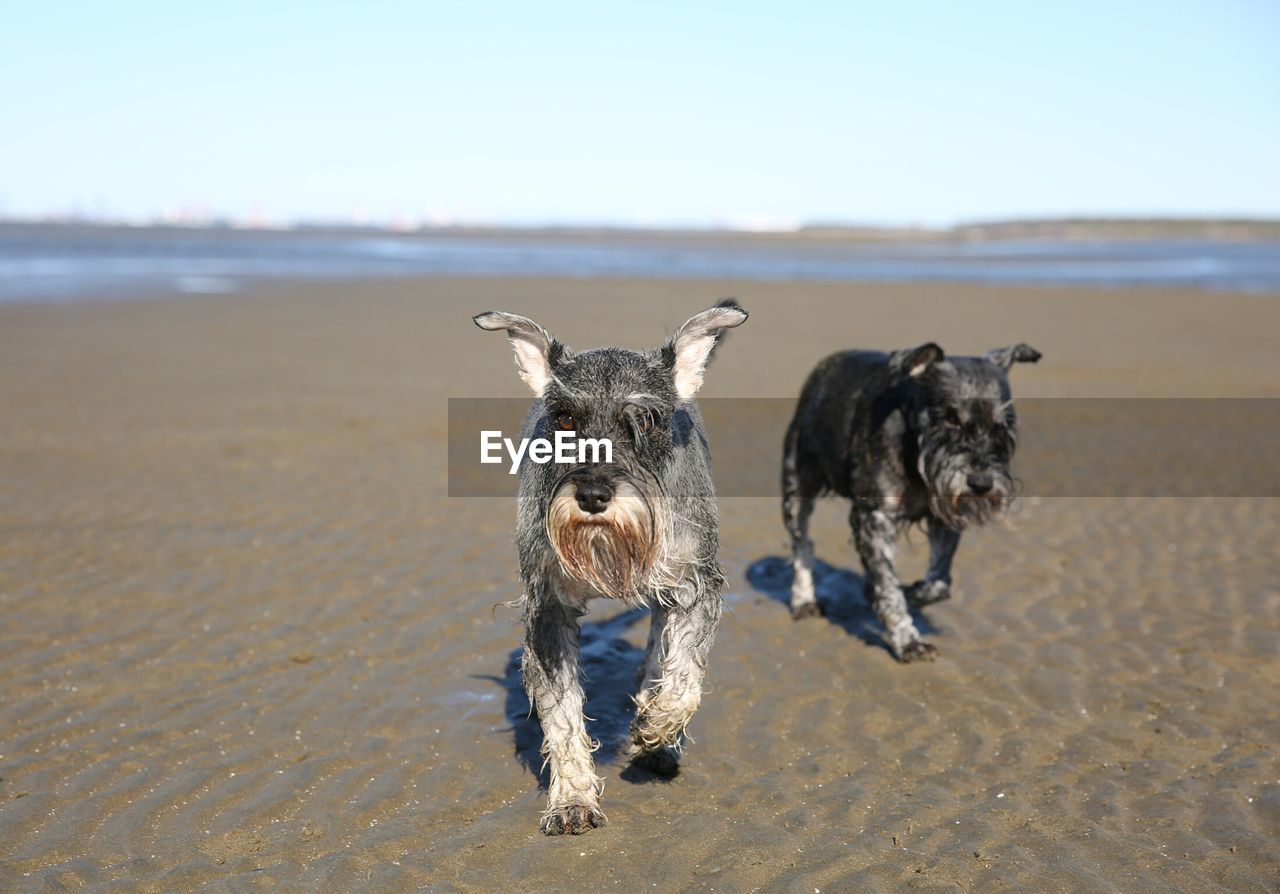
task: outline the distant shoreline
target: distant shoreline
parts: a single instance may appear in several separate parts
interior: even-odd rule
[[[137,223],[84,220],[33,220],[0,218],[0,233],[58,236],[83,232],[167,233],[250,234],[259,237],[274,234],[304,234],[320,236],[389,235],[405,238],[420,236],[434,238],[485,238],[629,240],[639,239],[753,243],[775,241],[824,243],[971,242],[1034,240],[1083,241],[1130,241],[1152,239],[1194,239],[1232,241],[1280,241],[1280,219],[1218,218],[1061,218],[974,222],[948,227],[879,226],[814,223],[791,229],[752,229],[653,227],[590,225],[498,226],[476,225],[423,226],[408,228],[319,223],[305,223],[277,226],[254,226],[215,220],[190,223]]]
[[[1175,226],[1174,222],[1156,222],[1146,231],[1133,221],[1106,234],[1083,223],[974,225],[949,231],[889,231],[810,229],[787,233],[597,229],[439,229],[411,231],[313,227],[271,230],[224,227],[147,227],[65,224],[0,224],[0,300],[58,300],[136,293],[229,293],[269,279],[354,279],[416,276],[618,278],[748,281],[937,281],[1111,287],[1188,287],[1208,290],[1280,293],[1280,221],[1273,235],[1224,221],[1208,236],[1186,226],[1174,235],[1159,235],[1154,226]]]

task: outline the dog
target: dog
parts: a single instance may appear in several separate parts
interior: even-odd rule
[[[574,353],[533,320],[507,313],[485,312],[473,318],[481,329],[507,332],[519,375],[536,396],[523,424],[522,436],[548,438],[558,430],[613,443],[612,462],[541,464],[524,459],[518,470],[516,541],[524,592],[522,680],[544,734],[543,752],[550,767],[548,802],[539,826],[546,835],[581,834],[607,823],[599,803],[603,780],[595,774],[592,753],[598,746],[586,733],[579,670],[579,621],[590,600],[603,597],[650,606],[652,618],[626,754],[632,763],[665,776],[677,772],[685,729],[699,705],[709,652],[720,617],[724,574],[717,560],[719,523],[706,437],[695,396],[722,331],[742,325],[749,314],[730,298],[688,319],[662,348],[641,352],[609,347]]]
[[[782,470],[783,518],[790,537],[794,575],[790,604],[795,619],[823,613],[814,592],[809,521],[816,496],[834,494],[851,499],[850,525],[865,572],[865,594],[886,632],[889,648],[900,662],[934,659],[938,649],[920,638],[907,605],[923,606],[950,598],[951,564],[965,527],[990,521],[1007,510],[1017,491],[1009,466],[1017,443],[1018,423],[1007,375],[1012,363],[1037,362],[1042,354],[1025,344],[993,350],[982,357],[948,356],[933,342],[895,352],[847,351],[824,358],[807,378],[785,438]],[[916,522],[926,526],[931,555],[925,577],[904,590],[894,567],[895,542],[900,529]]]

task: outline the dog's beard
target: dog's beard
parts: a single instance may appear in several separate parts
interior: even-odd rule
[[[661,533],[650,504],[633,484],[623,481],[616,486],[613,498],[604,512],[591,515],[578,508],[573,483],[565,483],[555,493],[548,508],[547,528],[551,544],[566,575],[593,588],[602,595],[624,599],[638,597],[654,566],[661,544]]]
[[[1008,501],[1006,494],[997,488],[980,495],[967,491],[942,494],[934,492],[931,496],[931,509],[943,522],[957,531],[971,524],[981,525],[986,524],[1002,516],[1007,509]]]
[[[988,492],[981,494],[972,493],[966,481],[970,470],[964,462],[941,452],[933,453],[926,451],[921,454],[920,471],[928,486],[931,513],[949,527],[959,531],[970,525],[983,525],[996,520],[1004,515],[1012,501],[1013,485],[1008,475],[998,470],[989,470],[993,478],[993,486]]]

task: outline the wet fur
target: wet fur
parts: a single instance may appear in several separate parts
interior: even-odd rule
[[[937,649],[922,640],[908,611],[908,601],[923,605],[950,597],[951,563],[964,528],[998,519],[1014,499],[1018,487],[1008,467],[1017,445],[1018,422],[1006,371],[1013,362],[1035,362],[1041,355],[1025,344],[993,351],[982,357],[947,357],[936,344],[894,352],[846,351],[821,360],[805,383],[785,439],[782,474],[783,517],[792,541],[794,580],[790,607],[795,618],[822,613],[812,583],[813,550],[807,529],[815,498],[830,494],[851,500],[850,526],[866,575],[866,593],[885,629],[889,647],[901,661],[933,658]],[[924,579],[904,589],[895,572],[895,546],[902,527],[920,523],[929,534],[931,559]],[[990,479],[990,490],[978,493],[971,476]]]
[[[724,576],[718,561],[718,517],[706,438],[694,395],[722,331],[744,322],[746,315],[731,299],[692,318],[662,348],[641,352],[607,347],[575,354],[535,323],[515,315],[487,313],[475,318],[481,328],[506,330],[514,348],[518,372],[536,393],[520,437],[547,438],[554,434],[553,420],[571,416],[578,438],[609,438],[613,443],[613,463],[564,466],[523,461],[518,471],[516,543],[524,589],[524,684],[542,725],[551,781],[540,829],[547,834],[582,833],[607,822],[599,804],[601,785],[590,755],[598,745],[586,734],[578,653],[578,621],[592,598],[614,598],[654,609],[627,753],[632,762],[656,772],[675,773],[685,730],[700,701],[708,657],[720,615]],[[577,487],[590,483],[607,483],[615,493],[605,512],[590,514],[577,507]]]

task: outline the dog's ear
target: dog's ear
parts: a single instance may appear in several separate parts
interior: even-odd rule
[[[681,399],[690,399],[701,387],[706,367],[721,331],[739,326],[748,319],[748,314],[734,299],[728,299],[692,317],[680,327],[663,350],[663,355],[671,368],[676,395]]]
[[[894,353],[890,359],[891,367],[911,378],[916,378],[925,373],[930,367],[944,359],[943,349],[935,343],[929,342],[915,348],[905,349]]]
[[[1038,361],[1042,356],[1040,352],[1025,343],[1019,343],[1014,346],[994,349],[986,353],[986,358],[1007,371],[1014,362],[1026,362],[1033,363]]]
[[[563,353],[563,346],[537,323],[523,316],[502,312],[489,311],[476,315],[472,321],[480,328],[491,331],[505,330],[511,343],[519,376],[537,396],[541,397],[553,376],[552,361]]]

